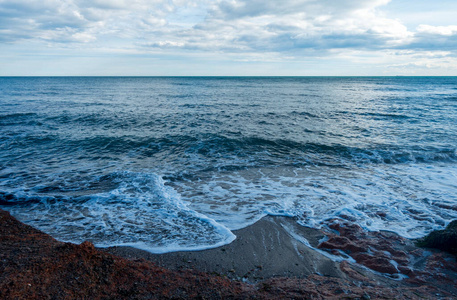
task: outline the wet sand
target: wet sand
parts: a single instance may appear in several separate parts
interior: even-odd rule
[[[233,232],[237,237],[231,244],[208,250],[155,254],[129,247],[112,247],[101,250],[132,260],[143,259],[172,270],[195,270],[255,284],[261,282],[278,278],[294,278],[298,279],[325,278],[349,282],[362,286],[366,285],[395,289],[426,289],[433,287],[457,296],[457,264],[451,255],[438,251],[421,249],[415,246],[414,241],[402,238],[391,232],[367,232],[358,226],[344,220],[330,221],[327,228],[323,230],[308,228],[298,225],[293,218],[274,216],[267,216],[251,226]]]
[[[210,273],[221,274],[234,279],[242,279],[252,282],[274,277],[293,277],[304,278],[312,274],[342,278],[346,277],[339,268],[339,264],[307,246],[293,237],[289,232],[293,232],[298,235],[304,237],[316,247],[320,239],[325,237],[319,230],[307,228],[297,225],[293,219],[284,217],[275,217],[267,216],[251,226],[233,232],[238,237],[230,244],[213,249],[199,251],[177,252],[162,254],[155,254],[129,247],[115,247],[104,249],[106,251],[116,255],[131,259],[143,258],[154,262],[161,266],[176,270],[183,269],[195,269]]]

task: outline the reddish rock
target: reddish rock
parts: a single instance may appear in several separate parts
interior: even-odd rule
[[[118,299],[193,298],[202,298],[217,299],[236,295],[240,297],[248,297],[255,289],[251,286],[220,277],[192,271],[173,272],[156,266],[146,261],[130,261],[99,251],[90,242],[85,242],[80,245],[59,242],[47,235],[19,222],[0,209],[0,299],[103,299],[107,298]]]
[[[60,242],[33,228],[19,222],[0,208],[0,299],[188,299],[339,299],[343,298],[354,299],[412,299],[435,298],[438,293],[442,299],[456,297],[448,291],[428,284],[429,277],[425,272],[420,274],[425,279],[416,278],[415,285],[402,285],[398,282],[382,283],[365,276],[347,262],[341,262],[340,269],[346,274],[348,279],[312,275],[304,279],[290,278],[272,278],[253,285],[229,280],[224,277],[211,275],[191,270],[173,271],[159,267],[148,261],[142,260],[128,260],[100,251],[87,241],[79,245]],[[442,269],[448,261],[446,256],[436,256],[433,266],[439,266],[441,274],[447,278],[446,285],[450,283],[447,269]],[[345,239],[346,244],[358,244],[347,237],[349,242]]]
[[[429,257],[426,256],[424,251],[416,247],[412,241],[403,238],[395,234],[387,232],[369,232],[357,225],[341,219],[334,219],[329,221],[328,227],[330,230],[325,233],[329,239],[319,244],[318,248],[328,251],[333,254],[337,253],[337,250],[341,250],[354,259],[357,263],[377,272],[393,275],[399,273],[408,276],[407,281],[413,283],[434,281],[443,275],[448,279],[440,281],[457,282],[457,269],[455,259],[443,253],[435,254]]]
[[[398,273],[398,271],[396,267],[391,263],[390,259],[387,258],[383,256],[375,256],[364,253],[357,253],[352,256],[356,261],[356,262],[365,266],[375,271],[382,273],[393,274]]]
[[[340,270],[342,271],[350,277],[362,282],[366,281],[367,279],[366,277],[354,269],[348,261],[342,261],[340,265]]]
[[[341,236],[345,236],[349,238],[362,237],[364,237],[366,232],[358,225],[353,223],[351,223],[337,219],[333,219],[335,220],[332,220],[328,227],[338,232]]]
[[[326,241],[319,244],[318,248],[325,249],[337,249],[342,250],[347,253],[349,254],[353,253],[364,252],[367,250],[362,247],[358,246],[349,240],[349,238],[342,236],[332,236]]]

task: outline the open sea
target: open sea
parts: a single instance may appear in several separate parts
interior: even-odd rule
[[[63,241],[80,242],[87,240],[98,246],[129,245],[156,253],[211,248],[230,243],[235,237],[232,231],[251,225],[266,215],[293,216],[300,225],[317,228],[324,225],[326,220],[337,217],[350,220],[369,230],[389,230],[408,238],[420,237],[435,229],[440,229],[457,217],[457,77],[139,77],[0,77],[0,207],[19,219]]]

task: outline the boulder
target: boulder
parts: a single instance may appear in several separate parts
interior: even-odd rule
[[[416,241],[416,244],[420,247],[429,248],[433,248],[448,252],[452,254],[457,255],[457,220],[455,220],[448,224],[448,226],[444,229],[431,232],[430,234]]]

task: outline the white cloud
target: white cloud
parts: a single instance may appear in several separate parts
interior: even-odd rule
[[[318,49],[323,50],[350,48],[377,48],[397,46],[406,43],[411,35],[404,26],[397,21],[382,17],[377,14],[376,7],[390,2],[386,0],[368,1],[353,0],[344,2],[331,0],[322,1],[312,0],[291,1],[229,0],[222,0],[209,5],[208,13],[204,21],[190,29],[185,31],[176,31],[162,32],[167,41],[174,40],[181,47],[212,51],[217,50],[227,52],[252,52],[261,51],[284,52]]]
[[[328,0],[286,0],[282,1],[252,0],[185,1],[181,0],[168,1],[164,0],[147,1],[143,0],[66,0],[1,0],[0,5],[0,15],[4,19],[1,33],[4,40],[43,38],[47,41],[62,42],[95,42],[99,37],[124,39],[124,43],[135,43],[142,45],[168,48],[174,45],[179,48],[226,52],[253,51],[292,52],[307,49],[318,49],[323,50],[355,48],[360,49],[379,49],[396,47],[409,44],[413,34],[398,21],[383,16],[377,11],[390,0],[350,0],[346,1]],[[418,33],[452,34],[454,27],[439,28],[425,25],[418,28]]]
[[[457,26],[435,26],[423,24],[414,29],[409,29],[397,18],[390,18],[383,10],[390,0],[239,0],[42,0],[0,0],[0,41],[22,46],[25,50],[28,44],[38,44],[55,49],[68,49],[67,43],[87,51],[106,51],[123,54],[127,51],[141,53],[168,53],[173,50],[178,55],[188,55],[192,53],[208,53],[224,55],[238,61],[279,60],[300,60],[307,57],[338,58],[357,60],[357,56],[371,53],[381,61],[387,61],[387,56],[394,60],[397,54],[387,55],[389,50],[436,53],[442,54],[428,57],[429,61],[440,60],[438,65],[447,64],[445,59],[456,55],[457,43]],[[402,56],[409,59],[420,59],[410,56]]]
[[[423,34],[447,36],[457,35],[457,26],[437,26],[423,25],[419,25],[417,29],[417,32]]]

